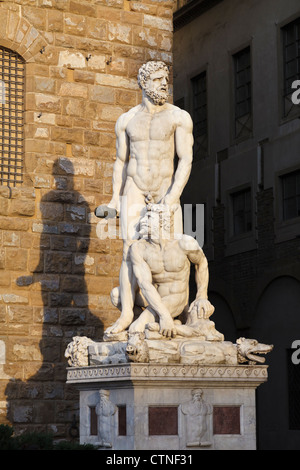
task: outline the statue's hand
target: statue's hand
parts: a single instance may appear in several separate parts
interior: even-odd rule
[[[171,317],[169,318],[164,317],[159,319],[161,320],[159,321],[160,325],[160,331],[159,331],[161,335],[167,338],[172,338],[176,337],[177,332],[172,318]]]
[[[106,205],[99,205],[95,210],[95,215],[99,218],[115,218],[117,215],[117,210]]]
[[[171,212],[173,213],[177,211],[178,207],[180,207],[180,204],[178,202],[174,202],[173,199],[172,199],[167,195],[161,200],[161,204],[163,204],[168,207]]]
[[[192,303],[189,308],[188,313],[192,312],[193,311],[191,310],[196,311],[198,320],[199,319],[208,319],[213,313],[215,309],[213,305],[209,302],[209,300],[201,298],[196,298]]]

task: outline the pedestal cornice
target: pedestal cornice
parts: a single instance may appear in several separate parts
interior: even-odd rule
[[[238,365],[234,366],[222,365],[192,365],[170,364],[145,364],[141,363],[135,364],[130,363],[126,364],[116,364],[79,367],[71,367],[67,369],[67,384],[77,384],[81,389],[88,385],[90,389],[92,384],[105,386],[106,385],[118,387],[124,385],[125,381],[135,387],[140,385],[152,387],[172,383],[189,388],[190,381],[199,382],[199,386],[204,387],[246,387],[257,387],[268,380],[268,365]]]

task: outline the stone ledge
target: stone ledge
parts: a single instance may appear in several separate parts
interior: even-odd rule
[[[268,380],[267,365],[239,365],[235,366],[221,365],[211,365],[207,366],[199,365],[161,364],[129,364],[77,367],[72,367],[67,369],[67,383],[80,385],[89,384],[89,386],[95,383],[105,385],[113,383],[117,386],[122,383],[130,381],[133,386],[138,386],[139,384],[152,386],[160,383],[180,381],[180,386],[189,388],[189,380],[199,381],[199,386],[211,387],[232,387],[234,382],[234,387],[257,387]]]

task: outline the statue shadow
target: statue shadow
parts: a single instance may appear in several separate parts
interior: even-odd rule
[[[23,359],[23,377],[29,377],[25,380],[11,379],[5,390],[8,404],[7,418],[13,425],[16,431],[33,430],[54,431],[59,435],[65,435],[67,431],[73,438],[78,436],[78,392],[66,384],[66,375],[67,361],[64,355],[67,346],[74,336],[87,336],[91,338],[101,338],[103,334],[103,322],[89,310],[89,298],[87,284],[85,278],[89,266],[85,263],[90,244],[91,227],[89,222],[90,212],[89,204],[74,187],[74,170],[72,162],[66,158],[58,158],[53,164],[53,173],[55,188],[42,196],[39,209],[42,222],[39,244],[39,258],[31,276],[21,276],[15,281],[18,286],[30,289],[32,297],[40,307],[33,307],[33,323],[28,330],[34,336],[25,340],[27,346],[32,341],[32,358]],[[35,339],[38,334],[40,338],[38,353]],[[43,361],[37,372],[36,365],[39,358]]]

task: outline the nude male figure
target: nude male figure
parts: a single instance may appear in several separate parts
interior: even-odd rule
[[[129,251],[138,285],[148,306],[132,324],[129,329],[129,334],[144,332],[146,325],[159,321],[159,332],[166,337],[176,337],[177,331],[174,319],[180,315],[188,305],[190,268],[191,261],[195,265],[197,292],[196,297],[189,310],[197,311],[203,318],[208,318],[214,310],[207,297],[208,281],[209,277],[207,260],[197,241],[192,236],[184,235],[179,239],[172,239],[172,225],[169,221],[172,216],[167,217],[163,205],[153,205],[141,221],[141,235],[146,237],[132,244]],[[163,226],[167,219],[167,226]]]
[[[120,116],[116,124],[116,158],[113,174],[113,195],[109,204],[105,207],[99,206],[94,213],[99,217],[112,216],[119,211],[123,244],[123,258],[119,276],[120,288],[121,315],[117,321],[106,330],[105,334],[115,334],[126,330],[133,320],[133,309],[135,294],[137,286],[128,252],[130,246],[134,240],[139,239],[138,230],[140,218],[144,215],[147,203],[150,199],[154,202],[178,207],[175,213],[175,231],[182,234],[182,216],[179,204],[182,191],[188,180],[191,171],[193,146],[192,121],[188,113],[171,104],[167,103],[169,74],[168,69],[163,62],[149,62],[140,68],[138,78],[139,84],[142,89],[142,103]],[[178,157],[178,166],[174,175],[174,162],[175,152]]]

